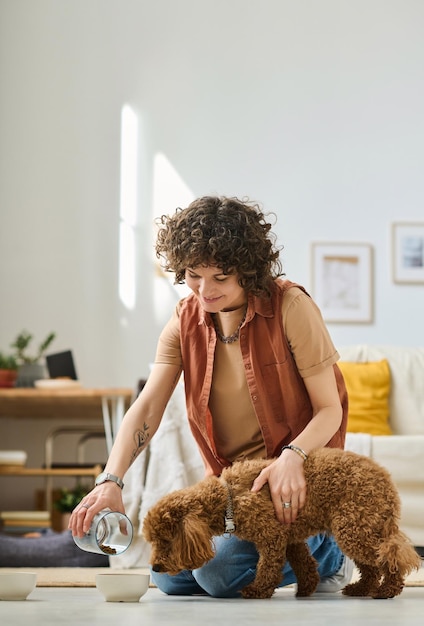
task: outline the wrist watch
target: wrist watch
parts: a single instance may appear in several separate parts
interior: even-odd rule
[[[117,476],[109,473],[107,472],[102,472],[96,477],[95,482],[95,486],[97,486],[105,482],[109,481],[114,482],[122,489],[123,489],[124,485],[123,481]]]

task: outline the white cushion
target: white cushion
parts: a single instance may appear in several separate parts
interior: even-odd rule
[[[398,485],[407,484],[418,484],[423,485],[423,473],[421,469],[423,465],[424,453],[424,435],[404,435],[402,436],[381,436],[372,438],[371,449],[371,457],[378,463],[389,469],[394,480]]]

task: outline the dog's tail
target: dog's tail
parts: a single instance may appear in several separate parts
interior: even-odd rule
[[[386,571],[391,574],[399,574],[403,579],[414,570],[418,570],[421,565],[421,559],[408,538],[398,527],[394,520],[387,521],[388,533],[378,549],[378,561],[380,566]]]

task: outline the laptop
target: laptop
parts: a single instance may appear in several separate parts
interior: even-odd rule
[[[73,357],[71,349],[63,352],[47,355],[46,356],[46,363],[49,375],[49,377],[53,379],[58,378],[68,378],[73,380],[77,380],[77,376]]]

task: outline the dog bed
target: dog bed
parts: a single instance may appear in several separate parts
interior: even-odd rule
[[[73,540],[70,531],[57,532],[47,529],[40,532],[38,536],[30,537],[0,533],[0,567],[109,567],[109,556],[86,552],[77,547]]]

